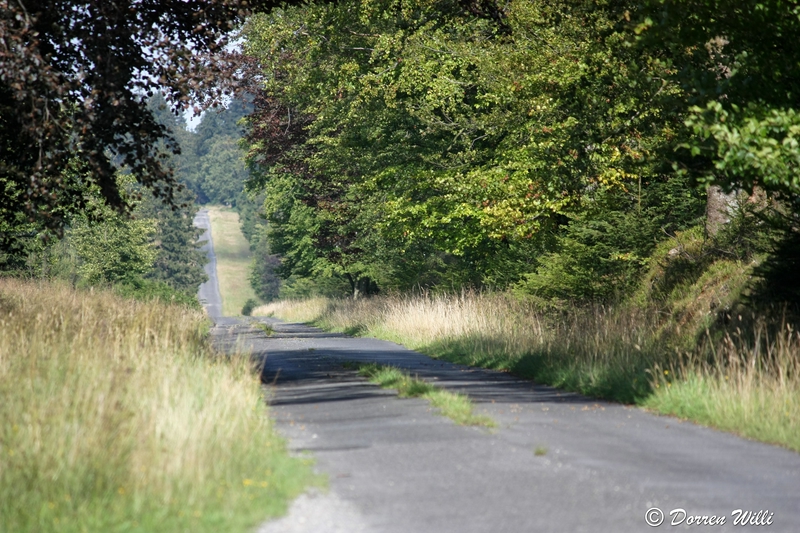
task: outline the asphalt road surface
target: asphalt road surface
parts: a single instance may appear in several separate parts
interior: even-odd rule
[[[507,374],[439,362],[390,342],[325,333],[314,328],[261,317],[246,320],[216,316],[212,334],[221,347],[243,346],[265,361],[263,378],[270,391],[271,413],[293,452],[314,456],[317,469],[329,477],[329,489],[307,493],[293,504],[287,517],[263,525],[258,533],[297,532],[453,532],[652,532],[647,520],[657,523],[664,514],[659,530],[683,530],[800,532],[800,454],[626,406],[594,400],[514,378]],[[491,416],[499,425],[493,430],[459,426],[439,415],[423,399],[400,399],[392,392],[370,384],[341,364],[354,361],[392,364],[446,388],[470,394],[478,412]],[[249,325],[248,320],[270,323],[276,332],[272,337]],[[689,525],[697,515],[718,525]],[[768,525],[740,525],[741,520]]]
[[[205,308],[208,314],[212,319],[216,319],[222,316],[222,302],[219,289],[218,279],[216,275],[216,258],[213,247],[213,242],[211,234],[211,225],[207,209],[202,209],[197,212],[193,222],[195,226],[205,231],[201,237],[201,242],[205,242],[200,249],[206,253],[209,261],[204,268],[209,279],[199,287],[198,297]]]

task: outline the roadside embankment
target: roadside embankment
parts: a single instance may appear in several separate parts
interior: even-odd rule
[[[755,321],[746,332],[738,326],[697,338],[696,325],[685,321],[686,314],[667,316],[657,311],[635,306],[613,308],[598,306],[546,311],[503,293],[465,293],[456,295],[378,297],[358,300],[315,299],[277,302],[255,309],[255,315],[272,315],[290,321],[309,322],[329,330],[390,340],[435,357],[462,364],[505,370],[530,379],[590,395],[638,405],[800,451],[800,338],[800,334],[787,325],[768,335],[769,328]]]
[[[0,532],[81,532],[86,531],[191,532],[246,531],[267,518],[284,512],[289,499],[299,494],[311,478],[310,467],[298,459],[290,458],[268,419],[259,378],[247,356],[222,356],[211,349],[207,337],[208,323],[201,312],[181,306],[135,302],[104,291],[79,291],[63,284],[0,278],[0,511]]]

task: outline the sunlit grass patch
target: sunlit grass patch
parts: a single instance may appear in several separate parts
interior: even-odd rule
[[[750,438],[783,445],[800,453],[800,349],[800,334],[787,327],[773,339],[757,338],[755,343],[730,336],[724,340],[710,358],[695,358],[672,367],[655,372],[657,379],[654,394],[642,402],[645,407],[737,433]]]
[[[60,285],[0,278],[0,493],[0,530],[12,532],[82,532],[86,531],[183,532],[247,531],[267,518],[283,513],[289,501],[313,479],[308,464],[289,457],[269,421],[260,381],[247,355],[223,356],[212,351],[207,340],[208,326],[201,312],[179,306],[134,302],[104,291],[82,292]]]
[[[223,316],[239,316],[249,299],[259,301],[249,281],[250,267],[252,256],[249,245],[241,231],[238,213],[230,209],[219,206],[208,206],[208,210],[213,244],[217,262],[217,274],[223,306]]]
[[[390,366],[369,363],[367,364],[356,364],[359,374],[382,387],[396,389],[400,397],[420,397],[429,401],[432,406],[438,408],[442,415],[451,419],[458,424],[491,427],[495,427],[496,423],[488,416],[474,414],[472,401],[465,395],[446,391],[420,379],[412,376],[398,368]]]

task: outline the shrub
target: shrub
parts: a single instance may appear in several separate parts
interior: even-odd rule
[[[250,297],[245,303],[242,309],[241,314],[245,316],[250,316],[253,310],[258,306],[258,302]]]

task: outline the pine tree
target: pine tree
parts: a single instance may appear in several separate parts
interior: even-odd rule
[[[154,237],[157,251],[157,255],[152,268],[146,278],[164,282],[177,290],[193,294],[197,291],[200,284],[208,279],[202,267],[206,261],[204,256],[197,246],[197,241],[202,231],[193,226],[193,220],[198,208],[194,203],[192,194],[188,191],[182,191],[180,200],[184,207],[174,210],[152,195],[146,195],[142,203],[137,209],[137,216],[157,220],[157,228]]]

